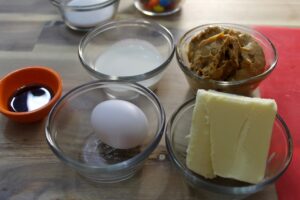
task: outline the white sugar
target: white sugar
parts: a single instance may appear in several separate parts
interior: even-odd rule
[[[70,9],[66,9],[65,12],[65,17],[71,26],[78,27],[92,27],[102,22],[112,18],[114,14],[114,5],[112,4],[106,7],[98,9],[100,10],[82,11],[77,11]],[[89,6],[98,4],[106,2],[108,0],[72,0],[66,4],[68,5],[66,6]]]

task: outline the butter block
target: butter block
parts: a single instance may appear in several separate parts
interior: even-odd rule
[[[190,138],[187,153],[186,161],[187,167],[196,173],[200,174],[207,178],[214,178],[215,176],[212,167],[211,157],[210,140],[209,121],[207,112],[208,112],[205,99],[208,96],[203,92],[204,90],[199,91],[196,98],[195,106],[193,112],[192,121],[192,125],[190,131]]]
[[[189,169],[207,178],[212,178],[219,176],[227,178],[231,178],[251,183],[257,183],[263,179],[266,165],[266,161],[269,148],[272,129],[277,109],[275,101],[270,99],[253,98],[229,94],[213,91],[198,90],[193,114],[186,162]]]
[[[252,106],[251,113],[247,122],[245,125],[238,142],[239,144],[237,151],[235,165],[235,176],[242,180],[246,181],[250,183],[257,183],[261,181],[264,177],[270,143],[271,140],[272,130],[276,114],[277,108],[276,104],[274,100],[266,100],[262,101],[259,99],[253,99],[259,101]]]

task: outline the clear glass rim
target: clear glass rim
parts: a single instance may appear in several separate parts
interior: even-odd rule
[[[176,55],[179,66],[183,72],[194,79],[208,82],[222,86],[233,86],[246,84],[250,82],[253,82],[258,81],[262,78],[268,75],[273,71],[277,64],[278,60],[278,54],[276,49],[274,45],[268,37],[267,37],[263,34],[249,27],[237,24],[225,23],[213,23],[209,24],[206,24],[195,27],[191,29],[183,35],[180,39],[176,48]],[[274,59],[267,69],[262,73],[252,77],[245,79],[237,81],[220,81],[209,79],[205,79],[193,72],[193,71],[189,70],[189,66],[185,65],[185,64],[182,57],[181,56],[182,54],[181,47],[183,43],[187,36],[188,36],[195,31],[211,26],[214,26],[238,28],[247,32],[252,32],[258,35],[270,45]]]
[[[71,6],[67,4],[70,1],[58,0],[51,0],[51,3],[55,6],[59,7],[63,7],[74,11],[90,11],[95,10],[97,9],[106,7],[120,1],[121,0],[107,0],[103,2],[94,4],[93,5],[79,6]]]
[[[293,154],[293,146],[292,137],[288,128],[285,122],[279,114],[276,114],[276,119],[281,124],[285,131],[284,131],[288,146],[287,158],[286,159],[284,165],[281,170],[277,172],[274,176],[265,180],[260,183],[252,185],[246,186],[237,187],[221,186],[207,181],[199,176],[195,176],[193,172],[191,171],[185,166],[180,161],[177,157],[173,149],[171,144],[170,137],[171,132],[173,123],[177,115],[181,113],[182,110],[191,105],[195,102],[195,97],[194,97],[178,107],[172,115],[167,125],[167,129],[166,131],[165,138],[167,150],[170,155],[172,161],[179,170],[179,171],[190,179],[192,179],[196,181],[197,186],[202,187],[214,192],[228,194],[238,194],[240,195],[253,193],[262,189],[267,185],[275,182],[287,169],[291,162]]]
[[[45,129],[46,139],[49,146],[56,156],[67,164],[81,171],[98,172],[110,172],[132,168],[136,166],[144,160],[150,155],[160,142],[161,138],[165,131],[166,127],[166,119],[165,112],[163,108],[156,95],[149,89],[139,84],[122,81],[106,80],[105,81],[97,80],[76,87],[65,94],[53,107],[50,112],[46,121]],[[66,100],[78,93],[97,86],[105,85],[108,84],[120,85],[124,86],[125,85],[129,87],[135,88],[148,97],[155,103],[159,110],[159,125],[155,136],[142,152],[135,156],[129,159],[119,163],[113,164],[108,167],[104,166],[101,167],[97,166],[91,166],[77,162],[77,161],[65,155],[56,143],[52,135],[52,131],[51,126],[57,112],[60,108],[61,104]]]
[[[129,81],[136,82],[146,80],[158,74],[165,69],[172,60],[173,56],[175,52],[175,46],[173,36],[169,30],[160,24],[155,22],[151,22],[146,20],[140,19],[125,19],[123,20],[114,20],[99,26],[88,33],[82,38],[79,44],[78,53],[79,58],[81,63],[86,70],[93,76],[100,79],[114,80]],[[99,34],[108,30],[114,29],[116,27],[121,27],[124,26],[138,26],[151,27],[157,30],[167,38],[168,38],[168,43],[171,50],[169,55],[163,63],[154,69],[146,73],[138,75],[132,76],[113,76],[101,73],[97,71],[90,67],[87,61],[84,56],[84,50],[86,46],[90,41],[92,39]]]

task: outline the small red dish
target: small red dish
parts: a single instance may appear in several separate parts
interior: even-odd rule
[[[62,93],[62,80],[59,74],[53,70],[47,67],[41,66],[30,66],[12,72],[3,77],[0,81],[0,112],[9,118],[15,121],[25,123],[35,122],[41,120],[47,116],[52,107],[60,97]],[[52,92],[52,96],[50,101],[41,107],[31,111],[23,112],[15,112],[10,109],[9,104],[13,95],[19,90],[24,87],[31,86],[34,85],[39,85],[43,86],[47,88]]]

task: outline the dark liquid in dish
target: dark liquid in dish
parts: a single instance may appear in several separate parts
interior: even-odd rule
[[[10,99],[9,104],[9,109],[14,112],[27,112],[35,110],[42,107],[48,103],[51,99],[53,95],[52,92],[48,88],[41,85],[31,85],[29,86],[25,86],[16,91]]]

